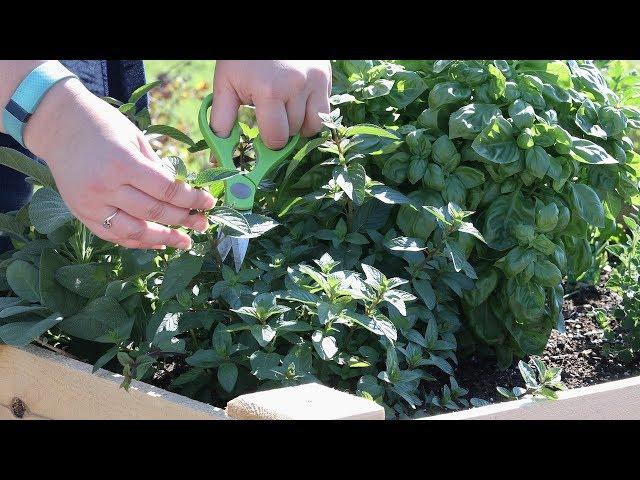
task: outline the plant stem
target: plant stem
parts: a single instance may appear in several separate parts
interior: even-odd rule
[[[199,343],[196,335],[194,330],[192,329],[189,330],[192,339],[195,345],[196,349],[199,349]]]

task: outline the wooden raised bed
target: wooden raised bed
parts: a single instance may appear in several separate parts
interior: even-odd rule
[[[103,370],[92,375],[90,365],[35,346],[20,348],[0,345],[0,419],[181,419],[206,420],[251,419],[354,419],[381,420],[385,418],[383,408],[370,401],[316,384],[310,384],[243,395],[231,401],[225,410],[166,391],[139,381],[132,381],[129,393],[119,387],[122,376]],[[526,399],[495,404],[463,411],[427,417],[419,420],[449,420],[472,419],[507,420],[515,419],[536,420],[561,419],[640,419],[640,376],[561,392],[560,399],[555,401]]]
[[[598,420],[640,420],[640,375],[626,379],[608,382],[596,385],[568,390],[559,392],[559,400],[533,399],[524,399],[500,403],[458,412],[426,417],[419,420]]]
[[[35,346],[20,348],[0,345],[0,419],[171,419],[194,420],[261,419],[357,419],[384,420],[384,409],[371,401],[317,384],[310,384],[244,395],[229,402],[226,411],[138,381],[132,381],[128,392],[119,387],[123,376],[102,369],[94,374],[90,365]]]

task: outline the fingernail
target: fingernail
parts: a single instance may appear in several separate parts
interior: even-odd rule
[[[186,250],[190,249],[191,245],[191,241],[183,241],[179,243],[179,248],[185,250]]]

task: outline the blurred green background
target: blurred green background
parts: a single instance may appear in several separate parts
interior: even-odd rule
[[[171,124],[177,128],[187,127],[185,133],[190,134],[195,132],[197,112],[202,96],[196,93],[209,93],[211,89],[215,64],[214,60],[144,60],[145,68],[148,82],[159,80],[163,82],[164,88],[159,90],[165,95],[151,104],[152,114],[156,119],[162,116],[170,117],[177,123]]]
[[[197,123],[197,115],[202,99],[211,92],[215,66],[215,60],[144,60],[147,82],[161,80],[161,85],[150,91],[150,111],[152,119],[152,123],[169,125],[177,128],[191,137],[195,142],[202,138]],[[188,152],[186,145],[172,139],[165,137],[151,143],[161,156],[178,155],[186,162],[189,168],[196,171],[202,169],[208,161],[208,151],[201,152],[194,154]],[[251,126],[255,126],[255,117],[251,108],[241,107],[238,119]]]

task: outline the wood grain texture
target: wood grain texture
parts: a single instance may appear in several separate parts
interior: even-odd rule
[[[227,405],[227,414],[235,419],[250,420],[385,420],[384,408],[372,401],[330,388],[318,383],[310,383],[297,386],[274,389],[243,395],[232,400]]]
[[[463,411],[422,418],[419,420],[577,420],[640,420],[640,375],[626,379],[559,392],[559,400],[541,400],[525,399],[500,403]]]
[[[15,398],[20,399],[26,407],[23,419],[185,419],[217,420],[228,419],[223,410],[137,381],[132,381],[129,392],[119,387],[123,377],[104,370],[92,374],[90,365],[57,354],[35,346],[20,348],[0,345],[0,419],[15,419],[12,410],[12,403]]]

